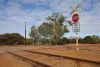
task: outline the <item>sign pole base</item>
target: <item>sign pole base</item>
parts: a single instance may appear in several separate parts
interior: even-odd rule
[[[78,38],[78,33],[76,33],[76,46],[77,52],[79,49]]]

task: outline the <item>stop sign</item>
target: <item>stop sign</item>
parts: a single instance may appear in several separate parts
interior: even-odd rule
[[[74,15],[73,13],[72,20],[75,24],[76,23],[79,21],[79,14],[75,13]]]

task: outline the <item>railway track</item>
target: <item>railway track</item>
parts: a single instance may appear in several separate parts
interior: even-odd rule
[[[81,61],[93,63],[98,64],[100,64],[100,62],[99,61],[95,61],[86,59],[78,58],[70,57],[61,55],[53,54],[42,52],[35,51],[29,50],[23,50],[25,51],[35,53],[47,55],[52,56],[58,57],[63,59],[64,57],[64,59],[68,58],[69,59]]]
[[[20,59],[29,63],[33,66],[31,67],[52,67],[50,64],[44,63],[40,61],[34,59],[30,59],[30,58],[19,55],[12,52],[7,51],[7,53],[8,53],[18,58],[19,59]]]
[[[27,50],[22,50],[20,51],[6,51],[7,53],[12,54],[12,55],[17,57],[18,58],[25,60],[23,61],[27,61],[31,62],[32,65],[33,63],[33,67],[70,67],[68,66],[73,67],[99,67],[100,66],[100,62],[93,61],[89,60],[76,58],[64,56],[52,54],[35,51]]]
[[[0,53],[1,55],[5,54],[9,54],[13,56],[11,57],[15,57],[15,59],[23,61],[31,65],[31,67],[54,67],[50,65],[51,64],[45,63],[44,63],[40,61],[34,59],[30,59],[30,58],[19,55],[14,53],[15,52],[19,52],[19,50],[17,51],[11,51],[7,50],[3,49],[5,50],[0,50],[1,52]]]

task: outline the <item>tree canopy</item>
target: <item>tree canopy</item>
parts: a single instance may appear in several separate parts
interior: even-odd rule
[[[41,39],[45,38],[46,40],[53,41],[54,43],[57,43],[63,37],[64,33],[69,32],[69,31],[65,25],[62,24],[64,23],[65,20],[65,17],[64,16],[58,13],[52,13],[52,15],[51,16],[49,16],[46,18],[47,21],[43,22],[41,25],[37,27],[37,31],[36,28],[33,25],[31,29],[30,36],[32,39],[37,39],[35,37],[39,37],[40,39],[39,40],[41,40]],[[34,34],[36,33],[36,35],[38,34],[38,36],[34,36]],[[36,32],[37,32],[37,33]]]
[[[20,44],[24,44],[24,37],[21,35],[17,33],[7,33],[5,34],[1,34],[0,37],[0,44],[3,45],[7,45]]]

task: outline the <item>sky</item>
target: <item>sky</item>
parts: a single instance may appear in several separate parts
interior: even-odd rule
[[[0,34],[9,33],[19,33],[24,36],[24,28],[25,30],[24,26],[25,20],[27,24],[27,37],[29,37],[30,28],[34,25],[38,26],[43,23],[46,19],[46,17],[52,14],[52,12],[58,12],[64,15],[65,16],[67,16],[66,20],[69,19],[71,20],[71,16],[70,13],[73,7],[75,7],[75,6],[77,2],[77,0],[0,0]],[[96,35],[100,36],[100,0],[80,0],[80,9],[79,13],[80,19],[79,21],[80,25],[80,29],[79,36],[82,37],[89,35]],[[71,36],[75,36],[75,32],[72,31],[71,27],[69,27],[70,32],[65,34],[65,36],[69,37]]]

